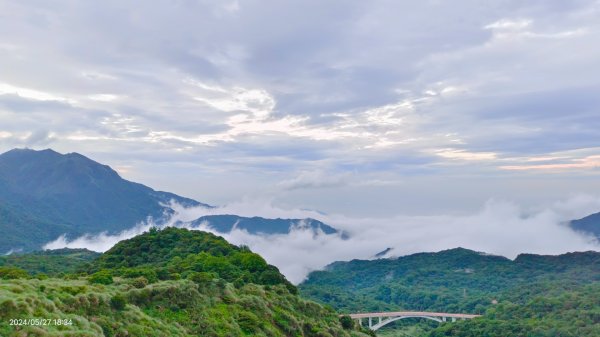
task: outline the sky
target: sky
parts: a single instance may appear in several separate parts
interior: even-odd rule
[[[522,252],[547,254],[600,249],[594,238],[569,230],[564,224],[600,210],[600,1],[426,1],[237,1],[179,0],[86,2],[62,0],[26,1],[0,1],[0,153],[14,148],[53,149],[63,153],[78,152],[114,168],[124,178],[220,207],[213,209],[176,207],[170,224],[212,214],[296,218],[313,217],[349,234],[345,237],[297,229],[286,235],[254,235],[238,230],[224,235],[232,243],[249,245],[296,283],[332,261],[371,257],[389,247],[388,257],[460,247],[513,258]],[[104,251],[120,240],[137,235],[155,224],[149,221],[121,233],[94,233],[78,238],[57,237],[47,248],[82,247]]]
[[[60,0],[0,2],[0,151],[23,147],[81,153],[116,169],[124,178],[216,205],[229,205],[245,200],[262,200],[281,209],[312,210],[354,218],[413,216],[470,216],[484,211],[491,200],[506,201],[527,215],[583,195],[595,196],[600,189],[600,7],[599,1],[233,1],[116,1],[88,2]]]

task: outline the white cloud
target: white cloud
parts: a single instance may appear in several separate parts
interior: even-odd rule
[[[526,171],[554,171],[561,172],[559,171],[577,170],[596,169],[600,168],[600,155],[593,156],[589,156],[582,158],[576,158],[566,162],[543,163],[539,164],[527,165],[511,165],[501,166],[500,168],[505,170]]]
[[[485,160],[489,161],[497,158],[497,154],[490,152],[471,152],[464,150],[458,149],[449,148],[436,150],[435,149],[434,153],[439,156],[450,159],[464,160],[469,161],[480,161]]]
[[[500,201],[490,201],[480,210],[471,214],[427,216],[398,216],[387,218],[350,218],[340,215],[326,215],[311,211],[278,209],[269,203],[257,201],[243,202],[215,209],[174,207],[178,213],[169,221],[170,226],[177,220],[190,221],[207,214],[237,214],[246,216],[315,218],[350,234],[350,239],[345,239],[338,235],[316,235],[310,230],[296,229],[285,235],[253,235],[238,229],[223,235],[231,243],[248,245],[272,264],[276,265],[293,283],[301,282],[310,271],[322,268],[333,261],[372,258],[374,254],[388,247],[394,248],[387,256],[396,256],[425,251],[437,251],[450,248],[461,247],[514,258],[521,253],[556,254],[573,251],[598,250],[600,246],[595,239],[572,231],[563,222],[585,216],[600,208],[600,198],[589,196],[577,196],[526,212],[513,203]],[[47,244],[44,248],[86,248],[103,252],[120,240],[127,239],[148,229],[153,223],[141,225],[113,236],[103,233],[99,235],[87,235],[68,242],[63,236]],[[193,229],[213,231],[205,224]]]
[[[527,19],[501,19],[485,26],[484,29],[501,30],[522,30],[531,26],[533,20]]]
[[[88,98],[95,101],[106,102],[111,102],[116,100],[120,97],[119,95],[111,94],[92,94],[94,95],[89,95]]]
[[[597,188],[595,180],[583,185],[575,175],[557,185],[554,173],[598,174],[592,153],[556,161],[524,163],[515,158],[552,157],[555,152],[592,148],[598,143],[598,89],[600,85],[600,30],[597,1],[528,3],[506,2],[493,6],[469,1],[437,2],[400,2],[380,1],[340,3],[309,0],[297,3],[195,2],[160,1],[142,7],[112,0],[82,5],[60,0],[45,8],[25,2],[2,2],[2,11],[12,14],[0,23],[0,30],[8,32],[0,45],[3,68],[0,101],[2,130],[11,134],[0,142],[2,152],[16,146],[28,146],[28,135],[51,134],[51,146],[66,153],[74,151],[103,159],[108,165],[133,167],[129,178],[201,199],[220,195],[220,202],[239,198],[238,184],[245,185],[244,193],[296,179],[298,172],[312,172],[326,167],[333,177],[351,174],[355,181],[398,181],[417,179],[426,187],[467,174],[481,181],[491,173],[514,193],[535,202],[539,195],[518,180],[535,171],[555,196],[565,190],[590,191]],[[335,199],[351,213],[357,209],[345,200],[359,200],[365,191],[345,188],[321,198],[307,190],[293,190],[298,204],[327,203]],[[166,183],[165,172],[157,169],[157,162],[203,167],[199,172],[186,173],[186,183]],[[452,204],[462,210],[469,209],[466,196],[456,198],[449,190],[429,192],[435,194],[431,212]],[[381,195],[407,199],[414,193],[394,184],[381,184]],[[207,171],[218,184],[202,181]],[[498,194],[496,190],[486,192],[482,199]],[[380,212],[373,203],[365,211]]]
[[[0,83],[0,95],[17,95],[21,97],[35,100],[46,101],[57,101],[73,103],[73,100],[68,98],[53,94],[53,93],[46,92],[29,88],[20,87],[6,83]]]
[[[248,89],[240,87],[226,88],[215,86],[205,84],[192,79],[188,79],[183,81],[202,90],[198,92],[191,92],[193,99],[205,103],[210,106],[219,110],[227,112],[238,111],[244,111],[251,112],[256,119],[264,119],[268,117],[275,107],[275,100],[266,90],[260,89]]]
[[[305,171],[298,174],[295,178],[278,183],[278,186],[286,190],[291,190],[309,188],[324,188],[339,187],[348,184],[351,177],[347,174],[339,175],[329,172],[329,173],[322,171]]]

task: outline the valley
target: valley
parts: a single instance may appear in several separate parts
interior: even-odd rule
[[[308,230],[315,236],[336,236],[345,241],[352,235],[315,219],[269,218],[212,213],[216,207],[125,180],[109,167],[77,154],[63,155],[53,151],[13,150],[0,156],[0,228],[7,234],[0,239],[0,248],[7,253],[0,260],[0,335],[5,336],[230,336],[407,336],[430,337],[453,336],[600,336],[600,253],[592,251],[550,255],[521,254],[513,259],[460,248],[388,258],[393,250],[389,248],[369,259],[333,262],[322,270],[312,271],[300,285],[294,285],[274,266],[244,245],[234,246],[221,237],[201,230],[208,229],[217,234],[240,230],[268,241],[270,236],[288,235],[297,229]],[[60,236],[67,238],[102,233],[118,233],[141,223],[145,225],[103,253],[80,249],[39,250],[49,241]],[[597,214],[568,223],[574,230],[596,236],[599,227]],[[184,221],[172,219],[180,207],[193,207],[207,213]],[[406,311],[405,315],[369,316],[364,313],[384,313]],[[460,319],[462,314],[471,315],[468,320]]]

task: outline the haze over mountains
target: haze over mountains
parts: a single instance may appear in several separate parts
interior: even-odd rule
[[[103,232],[114,234],[149,220],[159,225],[168,220],[175,212],[170,204],[175,203],[184,207],[198,207],[211,208],[212,206],[168,192],[156,191],[149,187],[122,179],[117,172],[78,153],[61,154],[50,149],[39,151],[24,149],[15,149],[0,155],[0,228],[4,234],[0,239],[0,252],[40,249],[44,244],[64,234],[70,239],[86,234],[97,234]],[[214,229],[219,232],[227,232],[236,226],[244,229],[251,233],[287,233],[291,226],[299,225],[322,230],[326,233],[335,233],[336,230],[320,222],[311,219],[301,220],[283,219],[247,218],[230,215],[209,215],[196,220],[195,225],[202,223],[209,226],[214,222]]]
[[[266,211],[257,204],[232,205],[215,207],[170,193],[153,190],[149,187],[122,179],[117,172],[82,155],[74,153],[64,155],[51,150],[16,149],[0,155],[0,228],[5,234],[0,240],[0,253],[36,250],[42,248],[86,248],[103,252],[119,241],[142,233],[152,226],[174,226],[207,230],[219,233],[231,242],[240,245],[248,245],[276,265],[295,283],[301,282],[310,271],[322,268],[333,261],[368,257],[389,247],[386,257],[403,255],[423,251],[436,251],[460,246],[506,256],[512,258],[523,252],[549,254],[596,249],[587,233],[598,235],[598,224],[586,218],[584,227],[576,220],[573,225],[582,235],[568,229],[566,225],[570,220],[592,212],[582,212],[558,214],[555,208],[524,217],[514,205],[493,202],[486,204],[480,213],[462,216],[445,216],[378,218],[355,219],[342,216],[297,210],[270,209]],[[598,210],[587,206],[587,210]]]

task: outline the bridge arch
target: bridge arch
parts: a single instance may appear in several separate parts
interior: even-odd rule
[[[375,331],[381,328],[386,325],[390,324],[398,320],[410,318],[422,318],[432,320],[437,322],[440,323],[445,322],[441,319],[436,317],[426,316],[414,315],[416,316],[405,316],[393,317],[386,319],[385,319],[378,323],[370,327],[371,330]]]
[[[473,314],[451,313],[435,312],[413,311],[400,311],[396,312],[382,312],[360,313],[349,314],[350,318],[355,319],[359,325],[363,326],[363,319],[368,319],[368,327],[372,330],[377,330],[384,326],[400,319],[413,318],[422,318],[432,320],[441,323],[450,321],[454,322],[459,319],[471,319],[480,317],[480,315]]]

